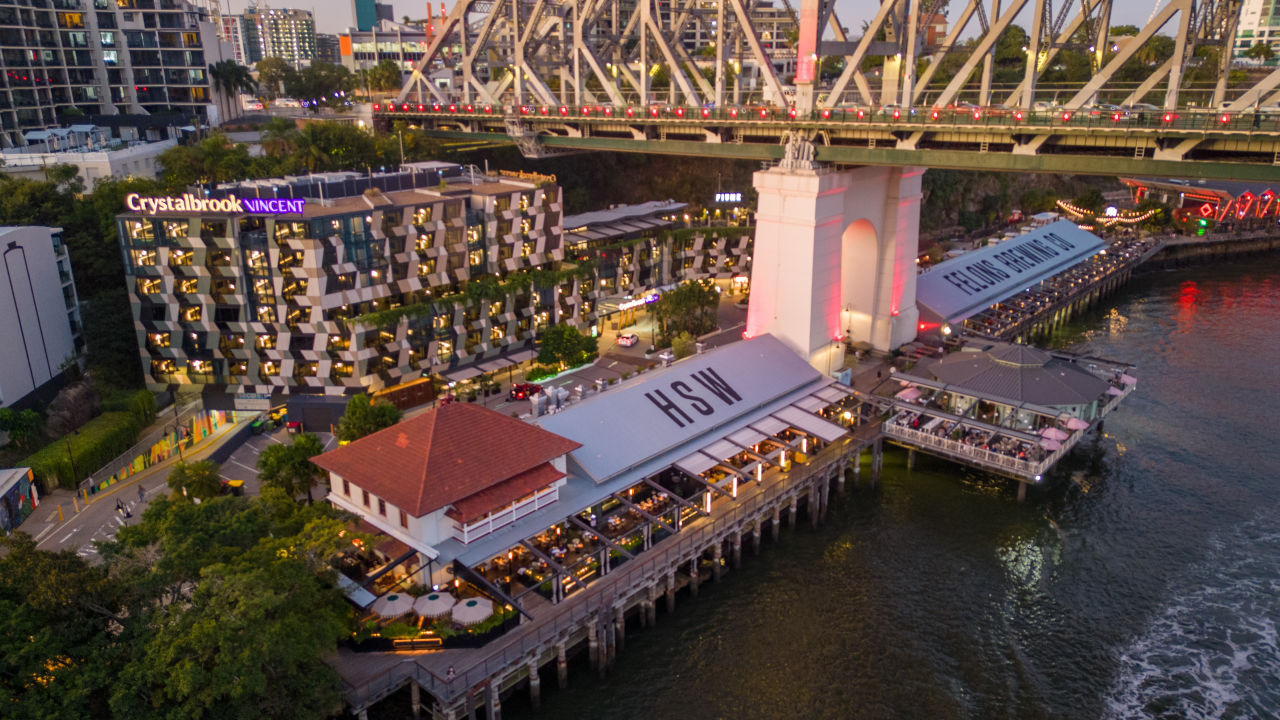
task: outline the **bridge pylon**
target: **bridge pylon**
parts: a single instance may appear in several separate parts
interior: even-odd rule
[[[753,253],[750,297],[745,337],[772,333],[820,370],[828,373],[843,365],[845,340],[868,343],[878,350],[889,351],[913,339],[917,333],[918,312],[915,301],[919,216],[923,167],[894,167],[822,168],[812,162],[812,146],[794,136],[780,165],[754,174],[754,185],[758,193],[757,228]]]

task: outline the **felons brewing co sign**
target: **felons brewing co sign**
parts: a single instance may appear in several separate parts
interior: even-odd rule
[[[186,212],[196,214],[224,213],[229,214],[301,214],[305,206],[305,199],[297,198],[277,198],[273,199],[251,198],[239,198],[232,194],[224,198],[204,198],[188,193],[178,196],[150,197],[131,192],[125,198],[125,204],[130,211],[151,215],[173,212]]]

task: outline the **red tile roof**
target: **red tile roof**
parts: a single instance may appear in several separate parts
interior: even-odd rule
[[[453,503],[446,515],[465,524],[481,518],[492,510],[503,507],[546,487],[566,476],[549,463],[545,463],[539,466],[503,481],[493,486]]]
[[[418,518],[498,485],[580,447],[579,443],[484,407],[465,403],[453,403],[427,412],[313,458],[313,463],[384,499]]]

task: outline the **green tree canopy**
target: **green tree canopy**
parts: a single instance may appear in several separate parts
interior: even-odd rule
[[[31,450],[40,434],[41,419],[38,413],[31,409],[15,410],[4,406],[0,411],[0,431],[8,434],[10,441],[19,448],[25,450]]]
[[[173,465],[167,480],[169,486],[175,494],[184,494],[191,498],[207,499],[218,495],[221,489],[221,481],[219,477],[217,465],[210,460],[201,460],[192,462],[178,462]]]
[[[396,61],[387,58],[368,70],[368,83],[371,90],[387,92],[399,90],[404,83],[403,74],[400,66]]]
[[[563,369],[588,363],[598,357],[597,343],[595,339],[582,333],[575,327],[565,322],[548,328],[540,337],[540,344],[538,362],[547,365],[555,365]]]
[[[1255,42],[1245,53],[1246,57],[1263,61],[1269,61],[1275,58],[1275,53],[1270,44],[1262,42]]]
[[[377,431],[391,426],[399,422],[402,413],[395,406],[385,402],[375,402],[367,395],[352,396],[348,401],[345,412],[338,424],[338,438],[343,441],[353,441]]]
[[[291,81],[297,74],[293,67],[281,58],[272,56],[263,58],[257,62],[255,67],[258,77],[258,86],[266,98],[273,99],[279,97],[287,82]]]
[[[659,324],[665,345],[671,337],[685,331],[695,337],[711,331],[716,327],[719,294],[714,284],[709,282],[689,281],[665,293],[653,306],[653,312]]]
[[[318,112],[321,107],[342,108],[346,103],[345,93],[354,88],[355,78],[345,66],[321,62],[313,62],[310,66],[284,79],[284,87],[287,94],[305,104],[314,112]]]
[[[305,494],[309,503],[313,501],[311,490],[326,476],[325,472],[311,462],[311,458],[323,452],[323,445],[314,434],[304,433],[294,437],[290,444],[273,444],[264,449],[258,457],[257,466],[260,472],[259,479],[263,486],[278,488],[291,497]]]

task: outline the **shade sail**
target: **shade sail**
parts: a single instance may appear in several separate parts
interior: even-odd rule
[[[688,474],[696,477],[709,470],[720,462],[700,452],[697,452],[683,458],[675,463],[675,466]]]
[[[752,428],[748,427],[734,433],[727,438],[736,445],[743,448],[750,448],[765,439],[766,435]]]
[[[824,408],[831,403],[822,399],[811,395],[796,401],[792,404],[808,412],[815,412]]]
[[[828,404],[838,402],[854,394],[853,389],[840,383],[834,383],[814,392],[814,395],[828,402]]]
[[[475,366],[469,366],[444,374],[445,378],[451,381],[461,381],[473,378],[484,372],[479,368]]]
[[[787,424],[771,416],[768,416],[752,422],[751,427],[768,436],[773,436],[787,429]]]
[[[721,439],[703,448],[700,452],[717,459],[718,462],[725,460],[734,456],[741,452],[741,448],[725,439]]]
[[[898,392],[894,397],[898,399],[909,402],[920,397],[922,393],[919,388],[912,386]]]

